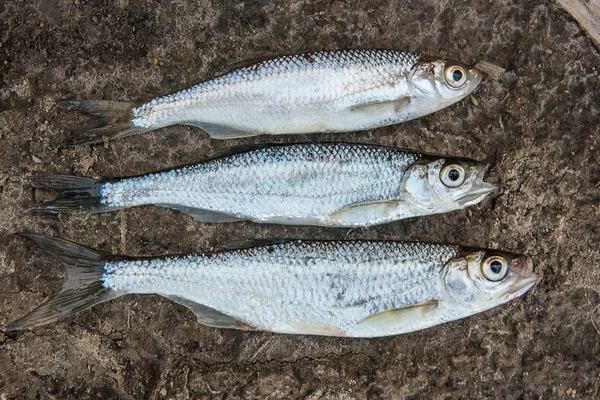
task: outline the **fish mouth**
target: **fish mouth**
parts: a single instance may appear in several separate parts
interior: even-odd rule
[[[539,278],[537,275],[532,273],[533,274],[529,277],[524,279],[517,284],[518,288],[512,293],[516,296],[514,297],[519,297],[521,296],[531,289],[537,282]]]
[[[484,182],[482,182],[477,188],[471,191],[460,199],[458,202],[459,205],[465,207],[480,203],[482,201],[491,193],[499,189],[494,185]]]
[[[475,90],[483,80],[483,73],[477,69],[473,67],[467,67],[464,69],[468,70],[467,81],[463,87],[467,89],[465,92],[465,97],[470,94],[474,92]]]
[[[469,73],[470,81],[469,83],[472,87],[470,92],[474,91],[482,81],[483,79],[483,73],[477,69],[473,67],[469,69]]]
[[[484,181],[485,176],[490,167],[491,167],[492,163],[489,163],[480,170],[475,179],[475,183],[472,189],[461,198],[458,202],[461,206],[468,206],[476,204],[482,201],[485,197],[499,189],[499,187],[493,184]]]
[[[529,277],[525,278],[514,283],[511,287],[509,291],[503,294],[500,298],[500,302],[503,303],[509,302],[522,296],[532,288],[537,282],[539,278],[536,274],[531,273]]]

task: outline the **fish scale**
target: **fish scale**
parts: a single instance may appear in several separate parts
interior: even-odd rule
[[[201,255],[144,260],[108,262],[102,280],[105,287],[112,290],[130,293],[156,293],[168,296],[180,296],[215,309],[260,329],[271,329],[267,322],[276,320],[280,324],[299,320],[346,329],[368,316],[389,308],[397,308],[421,302],[438,295],[439,285],[438,279],[446,262],[458,253],[458,247],[415,243],[387,242],[314,242],[294,241],[289,243]],[[243,307],[243,311],[239,311],[239,306],[247,301],[254,305],[258,300],[261,306],[255,309]]]
[[[112,207],[121,207],[145,204],[174,203],[228,213],[237,216],[259,216],[296,214],[312,218],[325,217],[344,206],[367,201],[391,199],[398,195],[402,175],[408,166],[421,157],[419,153],[367,146],[339,144],[320,145],[296,145],[267,148],[217,159],[195,166],[147,176],[106,183],[101,190],[103,204]]]
[[[296,108],[303,105],[324,109],[330,108],[335,109],[352,104],[358,95],[365,103],[380,98],[382,94],[387,97],[399,91],[393,88],[398,82],[398,78],[406,75],[419,60],[422,55],[403,51],[371,50],[357,50],[355,51],[327,51],[280,57],[237,70],[204,82],[186,90],[158,98],[133,109],[133,121],[136,126],[147,128],[160,125],[177,115],[194,115],[214,113],[218,106],[236,107],[241,108],[247,103],[257,106],[276,106],[271,112],[288,114],[293,109],[281,109],[285,105]],[[219,122],[206,115],[206,122]],[[289,76],[296,74],[295,80]],[[370,92],[379,89],[377,93]],[[235,119],[236,115],[229,115]]]

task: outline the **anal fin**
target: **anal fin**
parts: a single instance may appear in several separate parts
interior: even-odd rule
[[[230,215],[218,212],[185,206],[173,204],[162,204],[155,204],[158,206],[174,209],[187,214],[193,218],[198,221],[205,222],[216,222],[220,223],[229,222],[236,222],[244,220]]]
[[[192,121],[187,121],[185,122],[181,122],[181,124],[195,126],[200,128],[206,132],[211,138],[223,140],[229,139],[249,137],[261,135],[261,132],[248,132],[222,125]]]
[[[250,330],[254,330],[252,327],[228,315],[209,307],[178,296],[166,296],[171,300],[186,307],[194,313],[201,324],[211,327],[229,329]]]

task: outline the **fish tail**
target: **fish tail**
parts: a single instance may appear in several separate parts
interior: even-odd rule
[[[63,196],[54,200],[43,203],[29,212],[33,215],[38,216],[57,215],[61,213],[69,214],[78,213],[93,213],[109,211],[117,209],[101,203],[101,188],[105,181],[92,178],[58,175],[45,175],[27,178],[34,182],[36,186],[59,192]]]
[[[121,293],[104,287],[101,278],[105,271],[104,266],[107,261],[115,258],[109,254],[88,248],[69,241],[44,235],[31,233],[20,233],[16,235],[29,239],[46,253],[58,259],[65,267],[66,277],[62,288],[58,294],[26,315],[6,325],[6,331],[21,331],[54,322],[60,319],[91,307],[95,305],[118,297]]]
[[[75,136],[62,142],[60,147],[69,147],[82,144],[95,144],[104,142],[106,140],[116,139],[143,133],[153,130],[155,128],[146,128],[135,126],[133,122],[133,109],[142,103],[139,101],[127,101],[123,102],[115,101],[105,101],[84,100],[80,101],[76,101],[60,102],[59,107],[68,111],[78,112],[96,117],[105,124],[99,127],[87,130],[79,133]]]

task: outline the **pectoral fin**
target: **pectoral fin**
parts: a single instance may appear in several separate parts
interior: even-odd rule
[[[168,296],[169,299],[190,309],[197,317],[198,321],[202,324],[210,327],[230,329],[253,330],[253,328],[236,319],[209,307],[202,305],[178,296]]]
[[[350,107],[350,111],[355,112],[372,112],[376,113],[379,112],[383,113],[388,112],[398,113],[409,105],[411,100],[410,97],[403,97],[398,99],[392,100],[380,101],[372,102],[356,105]]]
[[[389,219],[390,217],[398,207],[400,203],[398,200],[385,200],[387,201],[368,202],[349,206],[341,209],[333,213],[329,216],[329,219],[337,224],[345,226],[357,225],[369,223],[379,220]]]
[[[430,301],[405,308],[395,309],[385,311],[374,314],[366,318],[358,324],[359,327],[368,329],[385,328],[403,323],[409,320],[421,318],[438,307],[438,300],[430,300]]]

